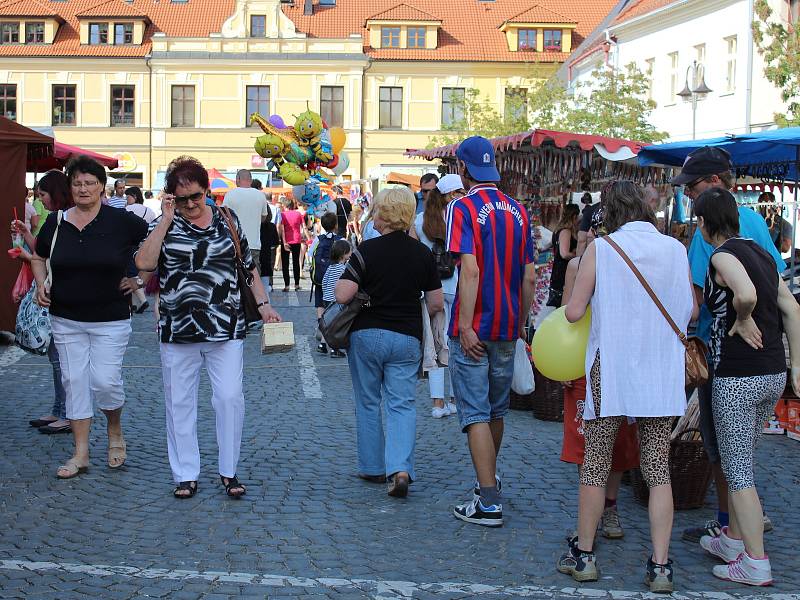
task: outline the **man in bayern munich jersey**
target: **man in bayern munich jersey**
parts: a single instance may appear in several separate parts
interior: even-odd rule
[[[516,341],[521,335],[535,292],[534,251],[528,214],[523,206],[497,189],[494,183],[500,180],[491,143],[483,137],[475,136],[462,141],[456,153],[460,172],[467,195],[450,203],[447,212],[448,250],[460,257],[458,289],[449,328],[450,344],[450,368],[461,427],[466,433],[477,477],[473,500],[454,508],[454,516],[466,522],[495,527],[502,526],[501,482],[496,475],[496,462],[503,436],[503,418],[508,410]]]

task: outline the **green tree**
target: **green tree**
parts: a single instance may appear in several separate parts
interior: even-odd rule
[[[797,99],[800,95],[800,29],[784,22],[775,15],[767,0],[756,0],[754,7],[758,19],[752,24],[754,42],[765,61],[764,76],[780,90],[783,101],[787,103],[787,112],[774,114],[775,122],[781,127],[800,125],[800,103]]]

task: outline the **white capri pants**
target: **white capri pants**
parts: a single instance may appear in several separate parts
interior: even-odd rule
[[[169,461],[175,482],[197,481],[200,473],[200,455],[197,434],[197,417],[198,391],[201,369],[205,365],[212,388],[212,403],[216,418],[216,434],[218,449],[219,474],[229,478],[236,475],[240,452],[242,432],[245,411],[243,391],[243,340],[231,340],[226,342],[180,343],[161,343],[160,347],[165,394],[166,420]]]
[[[449,368],[438,368],[432,369],[428,372],[428,377],[430,396],[432,398],[446,399],[448,396],[445,395],[445,376],[448,383],[448,388],[450,391],[449,398],[453,398],[453,387]],[[454,303],[455,294],[444,294],[445,328],[449,327],[451,315],[452,307]]]
[[[94,417],[93,398],[101,410],[111,411],[121,408],[125,401],[122,376],[122,363],[131,332],[130,319],[106,322],[81,322],[50,315],[54,343],[58,351],[63,383],[66,394],[66,419],[85,419]]]

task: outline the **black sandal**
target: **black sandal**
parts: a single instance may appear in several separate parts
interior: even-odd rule
[[[180,499],[187,499],[193,497],[197,491],[198,485],[198,481],[183,481],[178,484],[173,491],[174,497]],[[184,492],[186,491],[190,492],[187,494],[178,492]]]
[[[233,498],[238,498],[246,494],[246,490],[245,486],[240,483],[236,475],[230,478],[220,475],[221,481],[225,488],[227,495]],[[236,489],[241,489],[242,491],[238,493],[232,491]]]

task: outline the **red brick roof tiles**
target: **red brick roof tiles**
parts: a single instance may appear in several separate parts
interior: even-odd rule
[[[383,12],[370,16],[367,20],[393,20],[424,21],[440,21],[439,18],[427,13],[407,4],[400,4]]]

